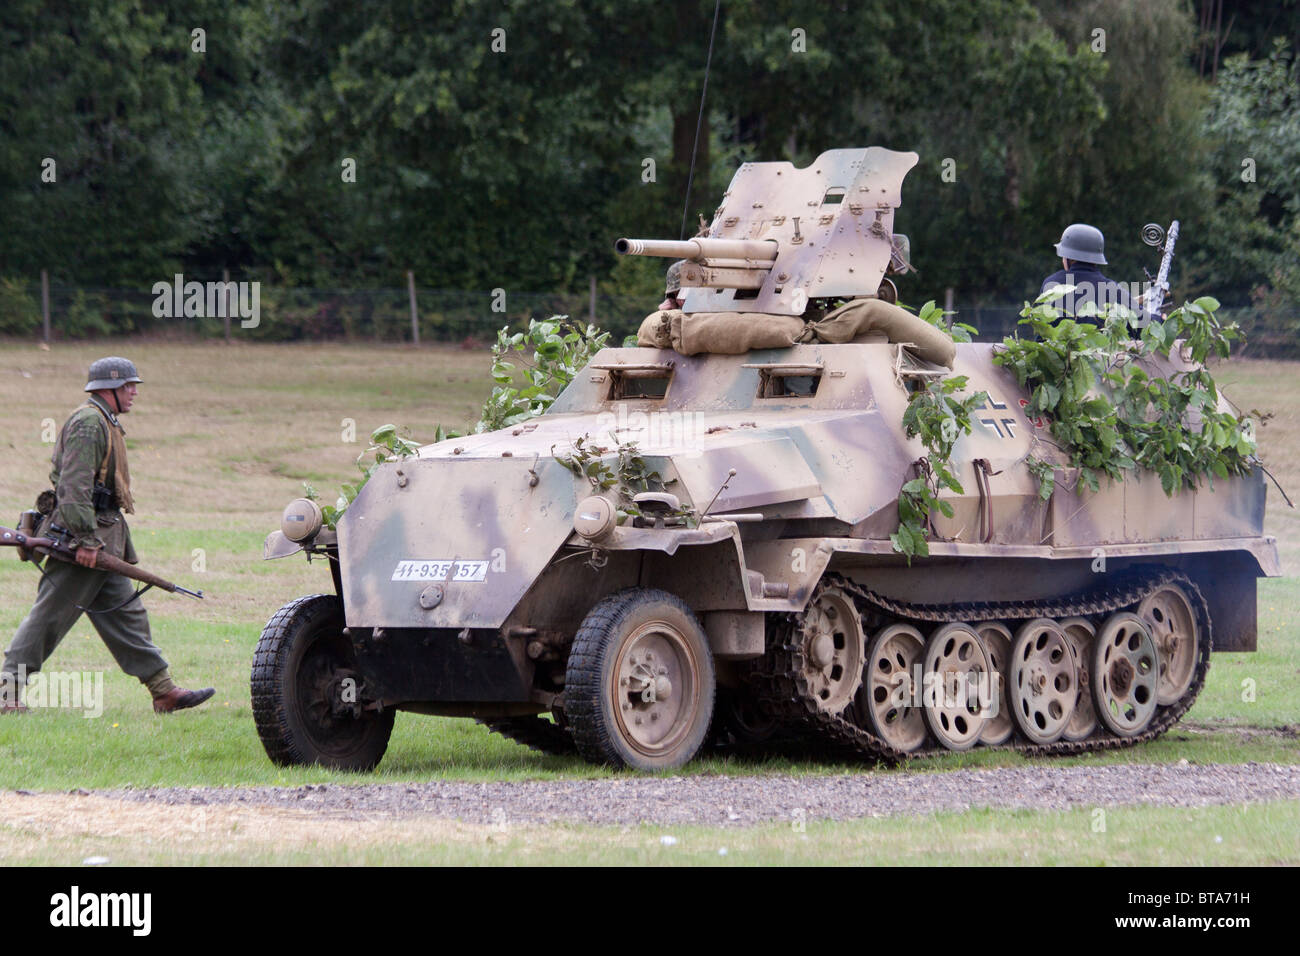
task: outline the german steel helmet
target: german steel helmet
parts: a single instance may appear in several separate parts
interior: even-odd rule
[[[666,274],[666,284],[665,295],[673,295],[681,289],[681,271],[684,264],[685,260],[678,260],[670,265]]]
[[[1104,238],[1101,231],[1087,224],[1077,223],[1068,226],[1063,232],[1060,240],[1055,247],[1057,255],[1065,259],[1103,265],[1107,263],[1104,253]]]
[[[126,384],[141,382],[136,366],[128,359],[120,357],[105,357],[95,361],[89,366],[88,381],[84,390],[88,392],[103,389],[116,389]]]

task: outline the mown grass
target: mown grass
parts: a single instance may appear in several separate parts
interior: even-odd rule
[[[279,605],[299,595],[331,589],[327,570],[298,558],[262,562],[261,541],[278,523],[279,510],[309,479],[328,495],[348,478],[369,430],[388,421],[409,425],[416,438],[431,435],[436,423],[469,423],[487,390],[485,354],[458,350],[304,345],[224,346],[141,344],[127,347],[146,379],[136,409],[126,418],[138,512],[132,526],[146,566],[206,590],[204,602],[160,594],[147,598],[156,638],[181,682],[216,686],[218,696],[199,711],[158,720],[142,688],[120,672],[84,617],[49,663],[54,670],[104,670],[105,710],[98,720],[50,709],[0,722],[0,786],[58,790],[81,786],[295,783],[359,778],[319,769],[279,769],[267,762],[252,724],[248,690],[249,664],[261,627]],[[1294,736],[1243,736],[1239,727],[1277,728],[1300,723],[1300,621],[1300,579],[1286,578],[1260,583],[1260,652],[1215,655],[1206,689],[1187,719],[1196,725],[1141,748],[1076,759],[1100,762],[1188,760],[1300,760]],[[50,447],[41,441],[43,418],[59,424],[81,397],[79,386],[86,365],[106,348],[79,344],[44,352],[14,345],[0,350],[0,424],[11,448],[0,460],[0,489],[14,514],[45,484]],[[402,714],[384,763],[365,780],[586,776],[608,773],[575,760],[543,757],[495,736],[472,722]],[[1238,404],[1277,412],[1262,433],[1264,452],[1283,484],[1300,487],[1300,398],[1285,387],[1294,368],[1286,363],[1241,362],[1220,370]],[[0,632],[12,633],[30,604],[37,578],[32,567],[0,554]],[[783,759],[710,758],[696,762],[686,772],[744,773],[768,770],[819,772],[841,769]],[[976,753],[916,761],[920,769],[1018,764],[1016,754]],[[1280,531],[1292,519],[1271,499],[1269,523]],[[343,441],[348,419],[355,423],[356,443]],[[1255,699],[1247,699],[1245,680],[1253,681]]]
[[[820,865],[883,866],[912,865],[1294,865],[1300,862],[1300,801],[1194,808],[1086,808],[1057,812],[979,810],[837,822],[792,820],[745,828],[542,826],[512,824],[478,825],[426,818],[317,820],[304,811],[177,807],[147,808],[130,818],[113,806],[87,806],[91,798],[64,798],[60,803],[33,797],[28,810],[0,831],[0,855],[10,864],[76,865],[91,857],[107,858],[109,865],[143,865],[181,861],[195,865],[655,865]]]
[[[261,627],[279,605],[297,596],[331,589],[326,568],[297,558],[262,562],[261,542],[306,479],[328,496],[353,475],[353,462],[371,429],[388,421],[408,425],[417,439],[431,436],[436,424],[470,423],[488,389],[486,353],[333,345],[203,346],[147,343],[61,346],[50,352],[12,345],[0,347],[0,429],[8,445],[0,459],[0,501],[10,524],[46,483],[50,446],[41,441],[44,418],[58,425],[81,399],[80,385],[87,363],[104,352],[125,351],[140,365],[145,382],[136,408],[126,420],[138,512],[131,525],[145,566],[207,592],[204,602],[160,594],[147,597],[157,641],[183,684],[216,686],[217,696],[200,710],[163,719],[153,716],[145,690],[120,672],[84,618],[52,658],[50,669],[104,671],[105,710],[99,719],[51,709],[0,720],[0,788],[53,791],[103,787],[586,777],[609,773],[576,760],[543,757],[488,733],[474,722],[400,714],[388,754],[376,773],[355,776],[313,768],[277,769],[265,758],[252,722],[248,684],[250,661]],[[1066,763],[1300,761],[1294,729],[1300,722],[1300,578],[1260,582],[1260,651],[1215,655],[1206,689],[1182,726],[1153,744],[1114,753],[1073,758]],[[1236,403],[1277,413],[1260,434],[1265,458],[1284,487],[1300,491],[1300,398],[1289,362],[1235,362],[1219,371]],[[895,846],[916,822],[882,821],[855,825],[814,825],[796,841],[778,828],[759,828],[746,836],[724,835],[737,859],[857,861],[854,852],[926,863]],[[635,832],[627,845],[567,837],[581,828],[550,828],[560,835],[534,838],[567,861],[665,862],[692,859],[686,838],[667,856]],[[985,814],[935,819],[940,830],[981,834],[1013,861],[1014,833],[1074,831],[1073,816]],[[31,604],[37,575],[11,555],[0,555],[0,632],[6,642]],[[713,757],[693,763],[684,773],[844,772],[845,767],[795,761]],[[475,849],[391,846],[375,850],[383,860],[411,861],[444,852],[463,863],[510,860],[509,840]],[[1288,573],[1300,570],[1300,519],[1270,494],[1268,528],[1280,538]],[[941,772],[955,767],[1021,765],[1025,758],[1003,752],[976,753],[918,760],[911,769]],[[1240,819],[1260,836],[1279,819],[1295,821],[1296,807],[1246,810]],[[334,851],[316,846],[252,859],[325,862]],[[1093,860],[1096,838],[1083,834],[1063,842],[1078,863]],[[1150,816],[1156,835],[1167,819],[1171,834],[1188,822],[1175,811],[1130,811]],[[1156,852],[1162,839],[1138,837],[1125,852]],[[1225,809],[1199,812],[1206,821],[1239,820]],[[1201,862],[1238,860],[1218,844]],[[348,419],[355,423],[356,443],[343,441]],[[219,847],[193,859],[225,860]],[[1276,859],[1265,846],[1252,861]],[[1038,847],[1031,860],[1056,860]],[[1294,846],[1277,860],[1295,861]],[[22,859],[21,842],[7,846]]]

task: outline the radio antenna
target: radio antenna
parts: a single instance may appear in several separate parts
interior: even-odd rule
[[[682,221],[679,239],[686,239],[685,232],[689,210],[690,198],[699,139],[701,131],[704,106],[708,80],[711,66],[711,60],[719,14],[720,0],[716,0],[708,51],[696,131],[692,149],[691,163],[688,175]]]

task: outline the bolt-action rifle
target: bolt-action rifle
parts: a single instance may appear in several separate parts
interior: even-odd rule
[[[204,593],[183,587],[116,557],[100,551],[97,555],[95,569],[118,574],[142,583],[144,587],[138,589],[131,601],[152,587],[157,587],[170,593],[180,593],[199,599],[203,599]],[[32,536],[13,529],[0,526],[0,546],[15,546],[25,551],[38,550],[56,559],[76,564],[76,549],[63,540],[57,538]]]

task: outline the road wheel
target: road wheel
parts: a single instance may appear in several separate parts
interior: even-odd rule
[[[1134,613],[1120,612],[1110,616],[1103,625],[1094,642],[1091,678],[1097,716],[1109,730],[1122,737],[1137,736],[1147,728],[1154,716],[1157,704],[1157,685],[1159,677],[1159,656],[1155,643],[1145,622]]]
[[[923,679],[928,685],[923,688],[924,712],[931,733],[947,749],[961,751],[972,749],[979,740],[988,712],[981,706],[979,690],[981,683],[990,681],[992,668],[985,644],[975,629],[967,623],[953,622],[940,627],[930,637],[925,647]]]
[[[1001,622],[985,622],[977,625],[977,631],[984,642],[989,655],[993,678],[997,685],[997,712],[986,718],[980,737],[980,743],[992,746],[1003,744],[1012,736],[1015,726],[1007,692],[1008,684],[1008,675],[1013,637],[1009,628]]]
[[[1183,697],[1192,683],[1198,657],[1200,636],[1197,624],[1197,616],[1188,594],[1175,583],[1167,583],[1145,597],[1139,606],[1137,614],[1147,625],[1159,654],[1160,675],[1157,684],[1157,705],[1166,706],[1176,703]]]
[[[1098,724],[1091,686],[1092,646],[1096,631],[1095,627],[1085,618],[1075,617],[1061,621],[1060,625],[1070,643],[1075,656],[1077,693],[1074,710],[1069,723],[1062,735],[1063,739],[1071,741],[1082,741],[1092,735]]]
[[[335,769],[369,771],[378,764],[387,748],[396,712],[365,709],[364,690],[356,673],[352,642],[342,633],[344,625],[342,606],[338,596],[322,594],[301,598],[282,607],[265,626],[255,652],[251,676],[252,701],[255,724],[269,758],[278,765],[319,765]]]
[[[814,699],[819,710],[833,715],[841,713],[852,700],[861,686],[865,657],[865,637],[860,616],[850,595],[839,587],[823,585],[814,594],[803,616],[796,660],[806,682],[809,695]]]
[[[679,597],[657,589],[632,588],[606,597],[590,611],[575,637],[567,663],[564,708],[579,753],[590,761],[645,770],[679,767],[694,758],[706,739],[713,713],[715,689],[714,665],[704,632],[692,611]]]
[[[1033,743],[1043,745],[1058,741],[1070,723],[1078,695],[1077,668],[1071,643],[1062,627],[1053,620],[1039,617],[1020,626],[1013,643],[1008,674],[1008,694],[1018,729]]]
[[[871,729],[892,747],[900,751],[909,752],[919,749],[925,742],[927,735],[925,717],[921,705],[917,675],[922,666],[926,639],[910,624],[898,622],[881,629],[873,638],[867,653],[867,663],[861,695],[866,697],[867,713]]]

